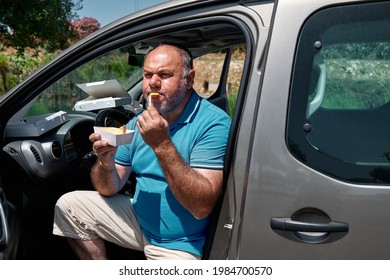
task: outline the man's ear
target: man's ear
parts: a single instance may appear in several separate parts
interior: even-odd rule
[[[191,69],[188,74],[187,78],[188,84],[187,82],[187,87],[188,89],[192,88],[194,84],[195,74],[195,70],[193,69]]]

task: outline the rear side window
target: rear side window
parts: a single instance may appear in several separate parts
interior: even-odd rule
[[[246,52],[246,45],[242,44],[231,48],[232,55],[229,59],[229,63],[227,67],[227,80],[224,82],[223,73],[225,60],[227,59],[227,49],[220,50],[198,57],[194,59],[194,67],[196,72],[194,86],[195,89],[198,94],[205,98],[211,98],[222,86],[226,87],[225,91],[227,96],[230,115],[232,116],[235,108],[238,92],[240,86]],[[226,85],[222,84],[226,82]]]
[[[372,3],[330,8],[317,13],[308,20],[302,30],[298,46],[291,91],[290,107],[288,121],[287,142],[292,153],[300,160],[309,166],[329,175],[346,181],[360,183],[390,183],[390,17],[390,5],[386,3]]]

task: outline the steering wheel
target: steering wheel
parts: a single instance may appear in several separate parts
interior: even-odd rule
[[[131,119],[136,115],[132,112],[128,112],[127,115],[125,112],[118,109],[104,109],[99,112],[96,118],[95,122],[95,126],[106,127],[126,125],[130,119]]]

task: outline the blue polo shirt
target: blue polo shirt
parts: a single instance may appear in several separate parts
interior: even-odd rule
[[[136,127],[137,116],[127,124],[128,129],[136,130],[131,144],[119,146],[115,159],[117,164],[131,166],[136,175],[137,185],[133,201],[135,211],[146,238],[151,244],[171,249],[187,251],[201,256],[205,238],[205,231],[208,225],[208,218],[198,220],[177,201],[170,189],[154,152],[143,140]],[[224,163],[224,157],[231,121],[229,116],[222,110],[199,96],[194,91],[182,115],[177,122],[170,125],[170,135],[173,143],[184,161],[192,168],[223,169]]]

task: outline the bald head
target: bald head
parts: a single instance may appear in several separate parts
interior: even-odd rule
[[[144,69],[143,91],[146,99],[151,92],[156,92],[160,94],[158,102],[152,103],[161,114],[165,114],[178,111],[180,114],[193,90],[193,85],[195,74],[194,70],[192,68],[192,59],[191,55],[187,50],[175,45],[165,43],[158,46],[149,52],[145,58]]]

